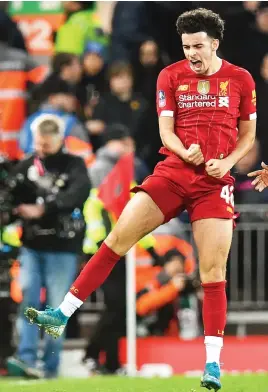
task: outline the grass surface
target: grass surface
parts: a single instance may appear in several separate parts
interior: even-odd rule
[[[208,390],[199,387],[199,378],[177,377],[166,379],[152,379],[108,377],[95,377],[87,379],[62,379],[47,381],[27,381],[16,379],[0,379],[0,392],[204,392]],[[221,377],[223,386],[221,392],[268,392],[268,374],[252,375],[226,376]]]

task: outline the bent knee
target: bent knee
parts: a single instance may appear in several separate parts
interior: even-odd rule
[[[108,236],[105,241],[106,245],[111,249],[117,254],[121,256],[124,256],[132,246],[132,243],[129,244],[125,239],[117,230],[113,230]]]
[[[226,268],[221,265],[213,264],[212,265],[206,266],[204,266],[200,265],[200,274],[201,282],[204,283],[210,283],[219,282],[225,280],[225,272]]]

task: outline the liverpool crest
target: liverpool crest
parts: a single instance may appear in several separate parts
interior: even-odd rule
[[[221,96],[225,96],[229,95],[227,93],[229,81],[228,80],[224,82],[222,82],[224,81],[220,82],[220,88],[219,95]]]
[[[207,95],[210,90],[210,82],[206,80],[201,80],[199,81],[198,82],[197,86],[197,90],[200,94]]]

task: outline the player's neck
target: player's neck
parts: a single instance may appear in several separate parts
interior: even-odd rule
[[[222,65],[223,60],[217,56],[216,55],[214,59],[213,59],[211,64],[206,73],[206,75],[208,75],[209,76],[214,74],[219,71]]]

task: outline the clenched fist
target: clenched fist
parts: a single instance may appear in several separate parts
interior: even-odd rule
[[[218,159],[210,159],[206,164],[205,171],[206,169],[207,174],[213,177],[218,178],[222,178],[231,168],[232,167],[229,162],[225,159],[220,160]]]
[[[204,162],[204,157],[201,150],[200,145],[196,144],[191,144],[189,148],[186,151],[183,157],[182,157],[185,162],[192,164],[196,166],[197,166]]]

